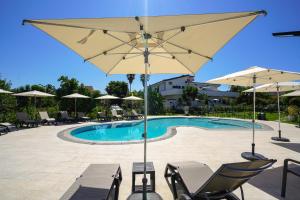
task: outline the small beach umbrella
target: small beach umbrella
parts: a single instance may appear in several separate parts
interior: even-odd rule
[[[256,87],[255,90],[256,92],[268,92],[268,93],[272,92],[276,92],[277,94],[277,98],[278,116],[278,137],[273,137],[270,139],[278,141],[289,142],[289,139],[287,138],[281,137],[281,126],[280,107],[280,92],[284,92],[293,90],[300,89],[300,82],[278,82],[276,83],[266,84]],[[252,87],[251,89],[249,89],[242,92],[253,92],[254,90]]]
[[[83,57],[84,61],[88,61],[95,65],[107,74],[145,74],[144,93],[144,152],[143,199],[146,199],[146,188],[147,180],[146,176],[147,144],[147,120],[148,106],[147,97],[148,93],[147,84],[149,74],[195,74],[206,62],[211,61],[213,56],[228,42],[239,32],[250,23],[258,16],[267,13],[264,11],[256,11],[254,12],[240,12],[212,14],[165,16],[154,16],[115,18],[73,19],[51,20],[24,20],[23,23],[28,23],[45,32],[77,53]]]
[[[112,100],[119,99],[121,98],[111,95],[103,95],[105,96],[101,96],[94,99],[107,101]],[[106,117],[108,114],[106,109],[105,113],[106,111],[105,115],[106,113]],[[108,108],[108,105],[107,106]]]
[[[144,100],[142,98],[138,97],[131,95],[133,96],[126,97],[122,99],[124,100],[128,100],[135,101],[139,101]]]
[[[281,82],[288,81],[296,80],[300,80],[300,73],[264,68],[255,66],[247,69],[221,77],[207,81],[207,83],[222,84],[241,86],[252,87],[254,88],[253,93],[253,104],[252,137],[252,152],[244,152],[241,154],[244,159],[251,160],[263,159],[265,158],[262,154],[255,153],[255,114],[255,98],[256,88],[257,84],[264,84]]]
[[[11,94],[14,93],[6,90],[0,89],[0,93],[3,94]]]
[[[101,96],[94,99],[101,100],[109,100],[118,99],[120,98],[112,95],[103,95],[105,96]]]
[[[296,91],[282,95],[282,96],[289,97],[293,97],[300,96],[300,90],[298,90]]]
[[[25,92],[13,94],[11,95],[16,96],[21,96],[30,97],[34,97],[35,113],[36,111],[36,98],[39,97],[52,97],[56,96],[48,93],[47,93],[39,91],[34,90],[32,91]]]
[[[90,98],[90,97],[76,93],[75,93],[61,97],[64,98],[73,98],[74,100],[74,106],[75,104],[74,109],[75,113],[75,117],[77,117],[77,100],[78,98],[82,98],[87,99],[85,98]]]

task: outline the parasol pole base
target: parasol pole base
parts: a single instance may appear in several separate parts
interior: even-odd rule
[[[247,160],[252,161],[259,160],[263,160],[267,159],[266,157],[262,155],[257,153],[247,152],[243,152],[241,155],[241,157]]]
[[[271,137],[272,140],[277,141],[285,142],[289,142],[291,141],[287,138],[281,137]]]

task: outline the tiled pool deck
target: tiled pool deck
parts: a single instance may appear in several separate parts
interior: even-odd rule
[[[95,145],[75,143],[63,140],[57,137],[57,133],[65,129],[84,124],[47,126],[30,129],[24,129],[7,134],[0,137],[0,199],[7,200],[15,199],[30,200],[36,200],[59,199],[68,188],[90,163],[120,163],[123,174],[123,180],[120,190],[120,200],[124,200],[131,192],[131,175],[132,161],[143,161],[143,144],[109,145]],[[148,144],[148,159],[154,162],[156,173],[156,190],[165,199],[173,199],[163,175],[166,162],[193,160],[205,163],[215,170],[223,163],[243,161],[240,156],[241,152],[250,150],[251,136],[251,130],[232,130],[228,131],[210,130],[188,127],[179,127],[175,136],[165,140],[154,142]],[[244,186],[245,197],[249,200],[274,199],[280,199],[280,191],[283,160],[289,158],[300,160],[300,129],[288,124],[282,124],[282,134],[292,140],[290,143],[275,143],[270,140],[270,136],[276,136],[277,122],[259,121],[274,128],[275,130],[257,131],[256,140],[257,152],[261,153],[270,158],[278,159],[273,168],[253,179]],[[300,179],[289,175],[288,182],[287,199],[300,199]]]

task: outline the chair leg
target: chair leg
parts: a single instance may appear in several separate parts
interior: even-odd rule
[[[281,197],[285,197],[286,193],[286,189],[287,177],[287,173],[288,163],[285,159],[284,164],[284,166],[282,176],[282,186],[281,193]]]

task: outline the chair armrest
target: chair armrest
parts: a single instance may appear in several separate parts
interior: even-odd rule
[[[293,162],[291,163],[299,164],[300,166],[300,161],[299,161],[292,159],[285,159],[284,162],[284,166],[287,166],[288,164],[288,162]]]
[[[189,198],[189,196],[185,194],[181,194],[179,198],[179,200],[192,200],[190,196]]]

